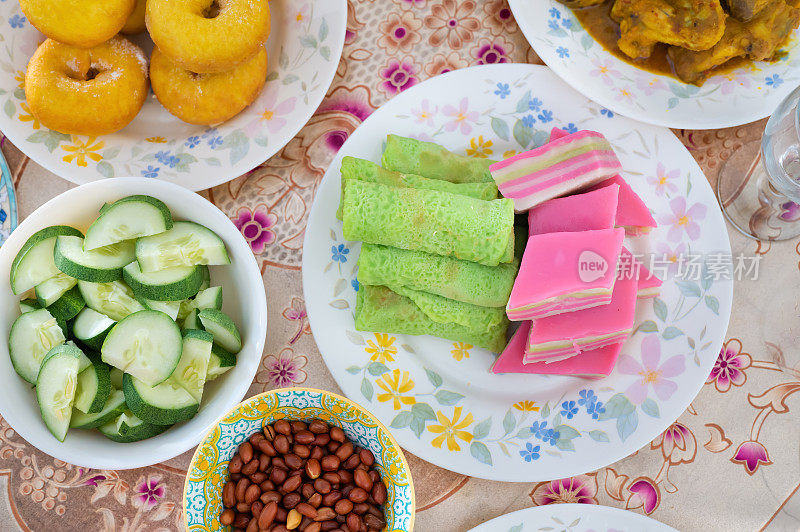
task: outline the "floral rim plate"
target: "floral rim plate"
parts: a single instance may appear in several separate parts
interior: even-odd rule
[[[0,151],[0,246],[8,239],[11,232],[17,227],[18,219],[17,205],[12,176],[6,161],[2,153]]]
[[[216,127],[196,126],[184,123],[167,112],[151,93],[139,115],[125,128],[113,134],[96,137],[66,135],[45,128],[32,116],[25,100],[24,73],[29,59],[43,37],[25,18],[17,2],[0,2],[0,41],[3,45],[0,54],[0,128],[16,146],[37,163],[59,176],[78,184],[115,176],[139,176],[169,180],[192,190],[202,190],[228,181],[249,171],[282,149],[308,121],[326,93],[334,76],[344,43],[347,12],[346,0],[273,0],[270,4],[272,19],[272,31],[267,43],[269,66],[268,82],[254,103],[234,118]],[[131,37],[149,53],[153,43],[143,34]]]
[[[524,509],[503,515],[475,527],[469,532],[537,532],[545,530],[562,530],[572,532],[676,532],[674,528],[644,516],[632,512],[611,507],[588,504],[551,504]]]
[[[201,442],[192,459],[185,482],[183,502],[186,528],[191,531],[214,531],[223,529],[218,520],[222,508],[221,495],[227,476],[227,465],[240,443],[262,428],[263,421],[299,417],[318,418],[343,428],[346,434],[359,445],[370,449],[375,456],[376,466],[385,482],[389,483],[387,507],[387,529],[391,532],[410,532],[413,528],[415,503],[413,483],[407,463],[397,443],[387,429],[371,414],[353,402],[334,393],[306,388],[292,388],[269,391],[249,398],[226,414]]]
[[[309,218],[303,254],[303,282],[309,320],[323,358],[340,387],[351,398],[370,409],[392,432],[404,448],[439,466],[463,474],[495,480],[525,481],[561,478],[594,470],[626,457],[653,439],[684,411],[705,382],[722,344],[731,311],[732,281],[728,279],[678,280],[666,270],[678,264],[669,260],[679,254],[708,255],[723,253],[717,262],[730,267],[730,250],[725,224],[707,180],[690,154],[670,131],[610,114],[567,86],[545,66],[508,64],[474,67],[435,77],[398,95],[372,114],[348,139],[328,169]],[[638,305],[636,330],[623,349],[624,356],[611,376],[594,382],[580,378],[490,374],[494,354],[468,345],[435,338],[355,332],[356,265],[360,244],[342,240],[342,225],[335,216],[340,194],[340,160],[347,155],[378,161],[387,132],[433,140],[455,151],[478,157],[503,158],[546,141],[551,127],[596,129],[606,135],[621,159],[626,178],[653,211],[661,226],[646,237],[630,242],[633,253],[654,252],[664,256],[655,273],[666,278],[661,296]]]
[[[686,84],[672,77],[654,74],[638,68],[610,54],[585,31],[570,9],[554,0],[509,0],[510,7],[521,30],[540,58],[557,74],[574,88],[611,111],[648,123],[674,128],[705,129],[731,127],[755,121],[768,116],[800,81],[800,32],[796,32],[785,50],[785,56],[775,63],[760,62],[712,77],[701,87]]]

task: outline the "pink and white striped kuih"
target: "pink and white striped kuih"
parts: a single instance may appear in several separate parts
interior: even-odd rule
[[[610,178],[622,171],[621,164],[607,139],[598,132],[584,130],[555,139],[545,145],[491,165],[490,171],[502,195],[513,200],[516,211],[521,212],[547,200],[562,196]]]

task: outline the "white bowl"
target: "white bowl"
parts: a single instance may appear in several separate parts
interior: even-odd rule
[[[164,181],[142,178],[120,178],[92,182],[70,190],[45,203],[23,221],[0,249],[0,338],[0,413],[17,433],[38,449],[56,458],[80,466],[102,469],[127,469],[147,466],[175,457],[196,445],[220,417],[241,401],[252,382],[262,356],[267,326],[266,298],[261,274],[251,250],[242,235],[227,216],[204,198],[180,186]],[[211,267],[212,284],[223,286],[224,310],[239,326],[243,340],[243,348],[237,356],[237,366],[207,385],[198,414],[193,419],[180,423],[155,437],[135,443],[117,443],[107,439],[98,430],[70,430],[63,444],[53,437],[41,419],[37,402],[31,386],[16,374],[11,364],[6,341],[12,324],[19,314],[18,297],[12,293],[9,282],[10,266],[19,249],[34,232],[51,225],[66,224],[84,231],[97,215],[101,205],[132,194],[147,194],[165,202],[176,219],[195,221],[206,226],[218,234],[225,242],[231,259],[231,265]]]

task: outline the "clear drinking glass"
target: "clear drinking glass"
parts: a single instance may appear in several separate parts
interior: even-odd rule
[[[761,142],[754,142],[744,146],[729,159],[721,170],[717,184],[717,196],[726,218],[739,232],[751,238],[767,241],[787,240],[800,236],[800,105],[800,87],[798,87],[780,104],[767,123]]]

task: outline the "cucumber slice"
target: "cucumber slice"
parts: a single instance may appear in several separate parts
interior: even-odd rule
[[[177,320],[182,301],[159,301],[141,298],[143,299],[139,299],[140,303],[147,309],[160,311],[170,316],[173,320]]]
[[[184,321],[182,326],[182,330],[203,330],[203,327],[198,317],[198,309],[193,309],[189,314]]]
[[[220,310],[216,309],[203,309],[198,312],[198,317],[204,329],[212,334],[214,338],[214,343],[235,354],[241,350],[242,346],[241,334],[232,319]]]
[[[65,293],[76,285],[77,280],[63,273],[58,273],[57,275],[41,283],[34,288],[34,292],[41,307],[48,307],[61,297]]]
[[[58,320],[63,321],[68,321],[75,317],[86,305],[85,301],[79,288],[75,286],[65,293],[48,307],[48,311]]]
[[[193,307],[200,310],[212,308],[220,310],[222,308],[223,300],[222,286],[216,286],[200,291],[193,300]]]
[[[134,297],[134,294],[126,284],[120,281],[116,281],[109,283],[93,283],[79,280],[78,286],[87,306],[97,312],[105,315],[115,321],[119,321],[134,313],[145,309]]]
[[[185,299],[180,302],[178,314],[176,319],[181,321],[185,320],[194,308],[193,299]]]
[[[126,372],[123,378],[123,389],[128,407],[137,417],[146,422],[158,425],[170,425],[193,417],[199,409],[199,402],[190,393],[170,379],[155,386],[149,386]]]
[[[79,358],[79,362],[78,371],[79,374],[88,368],[92,365],[92,360],[87,356],[84,353],[72,340],[65,342],[65,345],[69,346],[78,350],[80,354]]]
[[[91,414],[84,413],[74,407],[70,424],[70,428],[87,429],[96,428],[100,426],[113,421],[125,410],[126,406],[124,394],[121,390],[114,390],[107,399],[103,407],[99,412]]]
[[[40,309],[23,314],[15,320],[11,327],[9,335],[9,352],[12,364],[16,372],[24,379],[32,384],[36,383],[41,364],[48,352],[53,348],[64,343],[66,339],[64,334],[56,319],[45,309]]]
[[[122,268],[135,260],[134,247],[134,240],[124,241],[90,250],[85,252],[83,248],[84,239],[76,236],[58,236],[54,250],[54,260],[57,267],[66,274],[80,280],[99,283],[115,281],[122,278]]]
[[[110,373],[110,378],[112,386],[117,390],[122,390],[122,385],[124,372],[117,368],[111,366]]]
[[[236,365],[236,356],[220,347],[213,344],[206,377],[206,382],[213,380],[228,371]]]
[[[127,317],[115,325],[104,340],[101,351],[103,361],[128,373],[150,386],[154,386],[166,380],[173,372],[181,356],[182,342],[180,327],[168,316],[160,311],[142,310]]]
[[[168,429],[171,425],[156,425],[144,422],[127,409],[116,419],[99,427],[99,431],[105,436],[113,441],[120,443],[126,443],[135,442],[155,436],[163,432]]]
[[[63,442],[70,424],[82,352],[74,346],[66,345],[59,345],[50,350],[42,363],[36,383],[36,394],[43,421],[50,431],[58,440]]]
[[[183,332],[183,347],[181,357],[175,370],[169,380],[186,389],[199,404],[201,400],[206,378],[213,340],[213,336],[205,331],[191,329]]]
[[[92,309],[87,307],[82,310],[75,319],[72,326],[72,332],[75,338],[88,347],[97,351],[101,349],[103,341],[110,330],[114,326],[115,321],[104,315],[99,313]]]
[[[57,237],[62,235],[83,236],[78,230],[68,226],[52,226],[43,229],[32,235],[21,248],[12,263],[10,277],[12,291],[17,295],[33,288],[37,285],[58,274],[60,270],[55,265],[53,258],[53,252]]]
[[[90,359],[91,365],[87,368],[78,374],[78,378],[77,389],[73,406],[75,409],[88,414],[97,413],[102,411],[112,390],[109,372],[109,366],[98,359]]]
[[[42,305],[35,299],[28,298],[20,301],[19,304],[20,312],[24,314],[25,313],[40,309],[42,308]]]
[[[230,264],[230,260],[224,243],[218,235],[204,226],[193,222],[183,221],[176,221],[170,230],[156,235],[138,239],[136,243],[136,257],[143,272],[154,272],[169,268],[203,265],[213,265]]]
[[[132,262],[123,268],[123,277],[137,297],[160,301],[179,301],[194,296],[199,290],[203,278],[201,267],[195,266],[171,268],[155,272],[147,273],[142,272],[137,262]]]
[[[173,225],[172,217],[169,210],[165,204],[156,198],[142,195],[136,195],[123,198],[102,209],[100,215],[87,230],[83,249],[91,250],[119,242],[157,234],[171,229]]]

